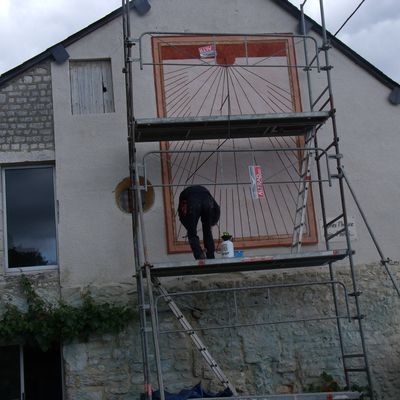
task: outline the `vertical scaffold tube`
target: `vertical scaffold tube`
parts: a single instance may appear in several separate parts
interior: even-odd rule
[[[345,202],[343,175],[341,171],[340,153],[337,130],[337,125],[335,115],[335,107],[332,87],[329,57],[328,51],[330,46],[327,37],[324,8],[324,0],[319,0],[320,6],[321,21],[323,41],[323,49],[325,60],[325,67],[327,76],[332,126],[334,138],[334,146],[335,150],[337,171],[338,171],[341,206],[343,214],[343,220],[345,228],[346,240],[347,248],[349,253],[348,257],[349,259],[350,269],[356,309],[356,317],[358,324],[361,343],[365,364],[367,378],[369,389],[369,395],[371,400],[374,400],[374,394],[366,349],[364,330],[359,299],[357,294],[359,293],[355,272],[353,256],[348,226],[348,221],[346,209],[346,200]]]
[[[132,73],[132,67],[131,62],[132,56],[132,52],[130,40],[131,33],[130,26],[130,11],[129,0],[122,0],[123,39],[124,43],[124,68],[125,78],[126,100],[128,138],[129,160],[130,187],[132,202],[132,233],[134,256],[134,274],[136,278],[138,303],[140,326],[140,333],[142,352],[143,366],[144,388],[144,394],[148,400],[152,400],[152,390],[148,340],[147,335],[146,306],[146,300],[143,276],[141,269],[140,241],[139,232],[139,222],[138,213],[133,210],[138,210],[137,206],[138,202],[137,194],[134,188],[134,183],[136,178],[135,133],[133,102]]]

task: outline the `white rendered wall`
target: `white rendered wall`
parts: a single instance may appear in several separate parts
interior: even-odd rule
[[[113,191],[118,182],[128,175],[128,158],[124,77],[121,72],[123,66],[122,21],[117,19],[67,48],[71,60],[98,59],[111,58],[114,84],[115,113],[96,115],[71,115],[68,61],[61,65],[52,64],[56,159],[57,189],[60,211],[59,235],[60,261],[63,285],[70,286],[92,283],[119,282],[131,279],[133,264],[130,216],[121,212],[116,206]],[[370,220],[388,255],[395,259],[400,257],[397,242],[400,235],[400,215],[397,211],[400,177],[396,159],[400,120],[399,109],[388,102],[389,89],[337,51],[331,50],[332,71],[341,149],[345,156],[343,162]],[[132,12],[133,37],[147,31],[219,32],[241,33],[296,32],[297,21],[274,3],[263,0],[221,0],[217,2],[210,0],[153,0],[151,12],[141,18]],[[155,203],[145,217],[151,261],[166,260],[166,246],[163,201],[160,191],[156,191]],[[152,66],[142,70],[134,63],[134,111],[137,118],[157,116]],[[353,244],[357,254],[357,262],[373,262],[377,259],[355,210],[349,198],[349,215],[356,217],[358,238]],[[152,183],[161,183],[160,165],[156,158],[151,158],[149,178]],[[326,126],[320,133],[321,145],[330,141],[332,137],[330,129]],[[139,159],[145,151],[159,149],[157,144],[139,145]],[[280,253],[282,249],[259,250],[245,253]],[[170,260],[191,258],[190,254],[169,256]],[[148,61],[152,50],[148,45],[143,55]],[[336,193],[334,198],[328,200],[328,209],[338,201]],[[307,104],[307,96],[303,93],[303,104]],[[315,190],[315,200],[318,205],[318,197]],[[134,56],[138,55],[136,46]]]

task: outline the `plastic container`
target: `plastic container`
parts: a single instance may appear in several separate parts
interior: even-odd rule
[[[235,257],[234,246],[232,240],[231,242],[232,237],[228,232],[224,232],[221,238],[222,238],[223,241],[221,245],[221,254],[222,258],[231,258]]]

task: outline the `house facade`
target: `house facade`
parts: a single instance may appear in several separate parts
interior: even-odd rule
[[[124,52],[121,10],[118,10],[0,77],[0,149],[2,205],[0,312],[5,313],[7,303],[25,307],[19,286],[20,274],[28,276],[38,294],[50,302],[81,303],[81,296],[88,288],[96,301],[117,304],[135,304],[136,297],[132,219],[124,197],[129,186],[129,164]],[[143,16],[131,10],[132,37],[142,39],[133,46],[133,106],[135,118],[145,119],[310,111],[307,71],[297,67],[305,64],[304,43],[298,37],[299,11],[284,0],[222,1],[167,0],[151,2],[151,10]],[[267,324],[259,329],[245,328],[205,331],[209,348],[240,393],[295,393],[309,390],[325,370],[345,386],[335,319],[320,321],[332,313],[332,295],[326,283],[332,279],[326,266],[319,267],[167,279],[166,285],[170,291],[270,285],[238,299],[221,294],[186,303],[193,322],[199,326],[233,324],[241,314],[253,322],[287,320],[286,324]],[[222,209],[219,231],[214,227],[214,237],[228,229],[237,239],[235,245],[249,256],[290,254],[292,224],[288,203],[298,195],[286,183],[299,154],[283,150],[281,155],[255,154],[259,149],[297,148],[300,143],[286,139],[272,140],[240,138],[234,151],[251,146],[252,151],[234,157],[231,148],[210,162],[202,151],[215,149],[215,139],[192,142],[187,141],[138,143],[138,158],[143,166],[143,179],[150,184],[143,203],[148,255],[151,262],[182,262],[192,257],[175,212],[180,189],[189,184],[209,185]],[[332,38],[331,73],[343,166],[386,255],[395,261],[399,259],[400,215],[396,207],[400,183],[400,171],[396,164],[400,116],[394,94],[400,86],[336,39]],[[18,398],[24,390],[38,393],[50,381],[55,383],[54,392],[66,399],[135,399],[143,390],[142,359],[138,320],[116,334],[92,335],[87,342],[76,340],[60,344],[44,356],[38,349],[13,343],[0,347],[2,370],[11,370],[7,387],[2,382],[5,399]],[[371,374],[377,399],[397,399],[400,393],[397,374],[400,364],[398,298],[355,203],[347,191],[346,203],[359,288]],[[214,378],[182,333],[159,335],[166,390],[177,391],[201,381],[210,390],[218,391]],[[275,190],[265,189],[266,205],[256,209],[244,190],[231,182],[248,182],[248,166],[262,164],[266,178],[286,181]],[[315,182],[308,203],[307,232],[302,251],[325,250],[319,193]],[[201,66],[202,52],[216,50],[225,58],[216,62],[224,66],[241,59],[260,64],[256,80],[254,72],[220,75]],[[352,287],[347,261],[335,263],[335,277],[343,287]],[[329,218],[336,217],[338,185],[333,182],[325,203]],[[311,80],[314,93],[322,92],[326,85],[325,72],[313,70]],[[358,336],[353,322],[344,322],[345,340],[358,350]],[[321,39],[321,28],[315,23],[306,46],[312,55]],[[319,130],[319,148],[327,148],[332,139],[330,121]],[[165,309],[160,306],[160,323],[168,329],[175,327]],[[335,250],[347,246],[339,235],[332,245]],[[365,376],[358,374],[353,381],[365,387]],[[395,279],[399,277],[398,266],[388,265]],[[169,163],[162,154],[165,150],[172,151]],[[336,174],[334,162],[328,159],[332,174]],[[271,288],[296,283],[296,288]],[[168,67],[159,67],[166,60],[172,61]],[[313,286],[302,286],[302,282],[314,282]],[[342,298],[339,307],[347,306]],[[356,312],[351,304],[349,314]]]

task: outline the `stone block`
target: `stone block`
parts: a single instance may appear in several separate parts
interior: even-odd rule
[[[47,69],[42,67],[39,67],[35,69],[34,72],[37,75],[47,75],[49,73]]]
[[[29,75],[25,76],[24,76],[22,80],[25,83],[32,83],[33,81],[33,77]]]
[[[30,136],[28,140],[30,141],[28,142],[32,142],[37,143],[42,142],[42,140],[41,136]]]
[[[88,364],[88,355],[86,349],[86,345],[77,343],[79,344],[71,344],[64,346],[63,350],[63,354],[65,362],[68,366],[69,371],[83,371]]]

